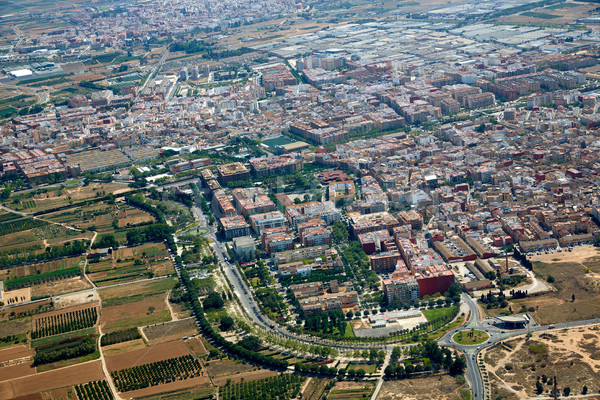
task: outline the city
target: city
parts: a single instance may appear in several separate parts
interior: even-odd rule
[[[600,161],[600,8],[596,1],[534,0],[451,1],[213,0],[18,1],[0,3],[0,400],[127,399],[448,399],[509,399],[600,398]]]

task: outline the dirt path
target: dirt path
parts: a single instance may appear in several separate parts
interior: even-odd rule
[[[123,400],[118,394],[118,392],[114,384],[110,374],[107,367],[105,358],[102,350],[101,343],[101,339],[103,335],[102,326],[99,322],[98,326],[98,330],[99,334],[98,341],[97,345],[99,350],[102,369],[115,400]],[[102,305],[102,301],[100,297],[99,304],[99,310],[101,316]]]
[[[171,321],[177,321],[178,319],[178,318],[171,305],[169,299],[171,291],[172,290],[169,290],[166,295],[165,302],[166,306],[169,311],[171,315]]]

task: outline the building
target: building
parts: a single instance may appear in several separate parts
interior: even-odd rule
[[[327,293],[319,296],[303,298],[299,300],[300,307],[301,307],[304,314],[312,314],[322,312],[327,312],[339,310],[343,312],[356,309],[358,305],[358,296],[356,291],[345,291],[347,292],[333,293]]]
[[[423,225],[423,216],[414,210],[410,210],[408,211],[402,211],[398,213],[398,218],[400,222],[404,225],[411,225],[412,229],[420,229]]]
[[[250,236],[250,227],[247,223],[243,216],[239,215],[233,215],[235,216],[225,217],[220,219],[219,221],[222,228],[222,232],[225,239],[230,240],[237,237],[246,236]]]
[[[372,214],[356,215],[350,219],[350,225],[352,234],[356,238],[363,233],[372,232],[380,230],[385,230],[392,232],[393,228],[401,225],[399,221],[388,212],[381,212]]]
[[[298,224],[298,234],[303,246],[307,247],[327,244],[331,244],[332,238],[331,232],[328,230],[326,222],[319,218],[316,218],[303,223]]]
[[[233,239],[233,246],[232,250],[237,259],[247,261],[252,260],[256,258],[255,244],[253,238],[249,236],[241,236]]]
[[[271,254],[275,252],[280,252],[294,249],[294,240],[288,228],[284,226],[280,227],[264,229],[261,236],[263,247],[267,253]]]
[[[319,296],[324,294],[325,292],[322,282],[318,281],[319,282],[312,282],[297,284],[290,285],[290,289],[294,295],[296,300],[302,299],[308,297]]]
[[[274,228],[286,226],[287,222],[285,216],[279,211],[266,212],[268,213],[256,214],[252,215],[249,217],[252,228],[258,235],[262,234],[263,230],[271,228]]]
[[[389,305],[395,302],[411,302],[419,299],[419,286],[415,278],[408,275],[396,275],[389,279],[384,279],[383,284],[384,294]]]
[[[233,205],[226,194],[224,190],[220,189],[221,190],[216,190],[213,194],[213,198],[212,203],[213,211],[217,217],[232,217],[238,214],[237,213]]]
[[[229,182],[238,181],[244,181],[250,179],[250,173],[248,169],[240,162],[234,162],[234,163],[223,165],[217,167],[218,175],[221,184],[225,185]]]
[[[296,229],[300,223],[306,222],[312,218],[318,217],[325,221],[329,226],[340,219],[340,212],[335,207],[334,203],[330,201],[320,202],[309,202],[286,207],[286,216],[291,226]]]
[[[231,192],[237,212],[247,217],[257,214],[262,214],[267,213],[276,209],[275,205],[262,188],[257,187],[255,188],[237,188],[232,190]]]
[[[334,182],[329,184],[328,189],[328,199],[332,201],[336,201],[341,199],[345,199],[352,200],[355,198],[355,187],[354,182],[350,181],[345,181],[341,182]]]
[[[421,297],[438,293],[442,293],[446,292],[455,280],[454,274],[443,265],[434,265],[421,269],[416,270],[414,275],[419,286],[419,293]]]
[[[303,163],[302,159],[295,159],[288,155],[285,156],[257,158],[250,160],[251,169],[254,176],[259,177],[274,175],[292,174],[302,169]]]
[[[391,238],[389,231],[385,230],[378,230],[380,231],[368,232],[358,235],[358,240],[364,252],[368,255],[372,254],[376,252],[382,251],[382,243],[390,240]]]
[[[324,256],[333,251],[328,245],[317,246],[295,249],[287,251],[279,252],[272,255],[274,261],[276,265],[288,263],[296,261],[315,259],[315,258]]]

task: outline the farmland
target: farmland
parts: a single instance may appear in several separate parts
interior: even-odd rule
[[[174,273],[172,261],[167,257],[168,253],[163,243],[147,243],[142,245],[133,247],[121,248],[113,251],[112,258],[108,259],[96,259],[91,261],[88,266],[88,271],[90,279],[99,286],[108,285],[158,276],[168,275]]]
[[[465,398],[461,396],[461,390],[464,389],[464,383],[460,383],[454,378],[448,375],[442,375],[438,376],[431,376],[423,378],[416,378],[400,381],[392,381],[384,382],[377,400],[398,400],[402,399],[427,400],[431,399],[448,400],[460,400]]]
[[[58,334],[91,327],[96,324],[97,316],[97,307],[90,307],[66,312],[56,313],[46,316],[37,317],[33,319],[32,335],[32,339],[35,339]]]

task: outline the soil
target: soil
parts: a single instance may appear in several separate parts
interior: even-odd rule
[[[17,378],[24,377],[35,374],[36,370],[30,362],[0,368],[0,380],[9,380]]]
[[[198,338],[192,338],[185,341],[185,342],[193,353],[197,355],[202,355],[207,353],[206,349],[202,343]]]
[[[166,384],[159,385],[137,390],[128,392],[123,397],[130,398],[137,398],[150,395],[155,394],[166,392],[171,392],[185,388],[200,387],[206,387],[210,385],[210,381],[207,375],[206,375],[185,380],[177,381]]]
[[[244,382],[271,377],[279,375],[279,372],[261,369],[254,371],[248,372],[227,376],[221,376],[217,378],[213,378],[213,384],[217,386],[222,386],[226,384],[229,379],[233,383],[238,383],[244,381]]]
[[[57,281],[49,282],[40,285],[36,285],[31,288],[31,295],[35,297],[51,297],[73,292],[81,291],[92,287],[84,277],[75,277]]]
[[[31,300],[32,292],[31,286],[26,288],[23,288],[4,292],[3,297],[3,301],[6,304],[13,304],[18,303],[27,302]],[[12,301],[11,303],[11,299],[15,299]]]
[[[44,391],[84,383],[95,380],[100,380],[104,379],[104,375],[102,371],[100,360],[93,361],[55,370],[0,382],[0,400],[7,400],[15,397],[38,393]]]
[[[7,361],[32,356],[34,353],[34,351],[30,350],[24,345],[18,345],[5,348],[0,348],[0,364],[1,364]],[[3,376],[0,374],[0,378]]]
[[[144,349],[146,348],[146,344],[144,343],[143,339],[138,339],[129,341],[106,346],[102,346],[102,350],[105,357],[122,353],[130,352],[135,350]]]
[[[565,251],[546,254],[527,256],[532,261],[538,261],[546,263],[559,262],[580,263],[594,256],[598,256],[600,252],[600,248],[590,245],[581,245],[573,248],[572,252]]]
[[[91,289],[88,291],[77,293],[61,295],[54,298],[54,304],[57,309],[61,309],[81,305],[88,308],[89,304],[86,303],[98,302],[100,300],[98,295],[95,290]]]
[[[190,352],[185,344],[181,341],[175,341],[173,342],[161,344],[128,352],[106,357],[106,364],[109,371],[114,371],[132,367],[138,365],[145,364],[185,355],[190,354]]]
[[[461,400],[460,389],[465,386],[457,383],[456,379],[448,375],[440,375],[421,378],[408,379],[399,381],[385,381],[376,400],[427,400],[431,399],[442,400]]]
[[[144,333],[148,340],[150,345],[156,345],[154,344],[164,343],[187,336],[191,336],[197,333],[197,330],[195,322],[193,318],[188,318],[188,319],[162,323],[163,324],[152,325],[144,328]]]
[[[557,385],[563,387],[571,387],[571,394],[580,394],[584,385],[588,386],[588,393],[597,393],[600,388],[600,326],[562,330],[552,330],[547,333],[536,333],[528,340],[522,337],[506,341],[504,346],[500,346],[483,352],[492,384],[493,398],[497,397],[494,391],[502,389],[506,392],[506,398],[518,399],[536,396],[536,378],[545,375],[549,378],[554,376],[558,378]],[[544,393],[548,392],[552,387],[544,383]]]
[[[143,298],[142,300],[130,303],[103,308],[101,318],[103,329],[109,331],[147,325],[148,324],[170,320],[170,315],[165,304],[164,298],[164,294],[160,294]],[[153,313],[149,314],[149,307],[154,307]]]

